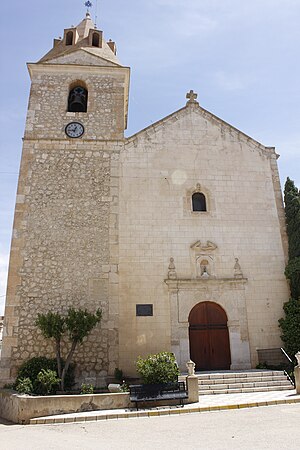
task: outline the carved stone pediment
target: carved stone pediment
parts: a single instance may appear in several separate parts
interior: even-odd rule
[[[217,245],[210,241],[207,241],[206,244],[202,244],[200,240],[196,241],[191,247],[191,249],[197,252],[209,252],[213,251],[217,249]]]

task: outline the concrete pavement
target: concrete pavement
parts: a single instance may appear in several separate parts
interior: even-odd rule
[[[87,450],[91,449],[110,450],[176,450],[189,449],[212,450],[295,450],[299,448],[300,436],[300,404],[285,404],[266,407],[207,412],[158,417],[152,417],[112,420],[103,420],[99,422],[94,422],[47,425],[15,425],[9,426],[0,424],[0,445],[6,450]]]
[[[120,419],[138,417],[147,417],[196,413],[200,412],[233,409],[238,409],[279,404],[300,403],[300,395],[296,395],[296,390],[288,390],[286,391],[277,391],[250,393],[231,394],[205,395],[200,396],[198,403],[188,404],[183,407],[177,406],[167,407],[163,406],[159,407],[155,407],[139,408],[139,412],[134,408],[85,412],[51,416],[33,419],[29,422],[32,424],[49,424],[60,423],[83,422],[95,421],[113,419]]]

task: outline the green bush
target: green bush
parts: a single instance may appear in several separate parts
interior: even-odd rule
[[[57,372],[54,370],[46,369],[42,369],[39,373],[37,377],[37,382],[39,382],[41,386],[41,388],[44,392],[47,395],[55,393],[55,388],[59,385],[60,381],[60,380],[57,376]]]
[[[278,321],[282,331],[281,339],[283,340],[285,349],[289,356],[293,359],[295,355],[300,349],[300,301],[292,298],[288,301],[284,305],[285,318],[282,318]]]
[[[136,363],[137,372],[142,377],[143,383],[148,384],[159,384],[176,382],[180,373],[176,361],[175,357],[173,353],[166,352],[162,352],[157,354],[149,355],[145,358],[139,357]]]
[[[32,382],[29,377],[28,379],[27,377],[25,378],[20,378],[16,384],[16,391],[21,394],[31,394],[33,391],[33,386]]]
[[[91,384],[82,383],[81,386],[81,394],[93,394],[94,392],[94,386]]]
[[[17,376],[16,385],[20,379],[25,378],[29,378],[33,385],[33,392],[37,394],[42,394],[44,393],[43,389],[37,379],[39,373],[43,370],[53,370],[57,375],[57,363],[56,359],[50,359],[46,357],[33,357],[23,363],[19,369]],[[75,380],[74,373],[75,366],[71,364],[67,373],[65,382],[67,390],[71,390]]]

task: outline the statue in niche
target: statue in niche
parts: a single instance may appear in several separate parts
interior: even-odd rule
[[[200,264],[200,268],[201,278],[209,278],[210,276],[208,272],[209,262],[206,260],[202,260]]]
[[[209,274],[208,274],[206,266],[204,266],[202,276],[201,274],[201,278],[207,278],[205,279],[209,278]]]
[[[235,258],[234,273],[234,278],[238,278],[239,279],[243,278],[243,275],[240,264],[239,263],[239,259],[237,258]]]
[[[168,279],[177,279],[177,275],[175,266],[174,261],[174,257],[173,259],[171,256],[170,261],[168,268]]]

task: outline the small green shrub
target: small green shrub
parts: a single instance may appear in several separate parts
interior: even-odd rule
[[[128,392],[130,391],[129,386],[124,380],[120,386],[120,391],[123,392]]]
[[[59,385],[60,381],[60,380],[57,376],[57,375],[56,371],[48,369],[42,369],[39,373],[37,377],[37,382],[39,382],[44,393],[49,395],[55,392],[55,388]]]
[[[117,368],[115,368],[114,375],[115,379],[121,383],[123,382],[124,376],[123,371],[121,369]]]
[[[21,394],[31,394],[33,391],[33,385],[30,379],[31,378],[26,377],[24,378],[20,378],[16,384],[16,391]]]
[[[16,385],[20,379],[25,378],[29,378],[33,385],[33,392],[37,394],[45,394],[41,385],[37,380],[38,374],[43,370],[51,370],[57,372],[57,363],[56,359],[51,359],[41,356],[43,357],[34,357],[24,362],[20,367],[17,376]],[[65,383],[66,390],[70,390],[74,384],[75,377],[74,374],[75,366],[71,364],[68,371],[66,376]]]
[[[81,386],[81,394],[93,394],[94,392],[94,386],[91,384],[86,383],[82,383]]]
[[[176,382],[180,373],[176,361],[175,357],[173,353],[165,352],[161,352],[161,353],[150,355],[145,358],[139,357],[136,363],[137,371],[140,376],[145,384],[156,384],[169,383]]]

